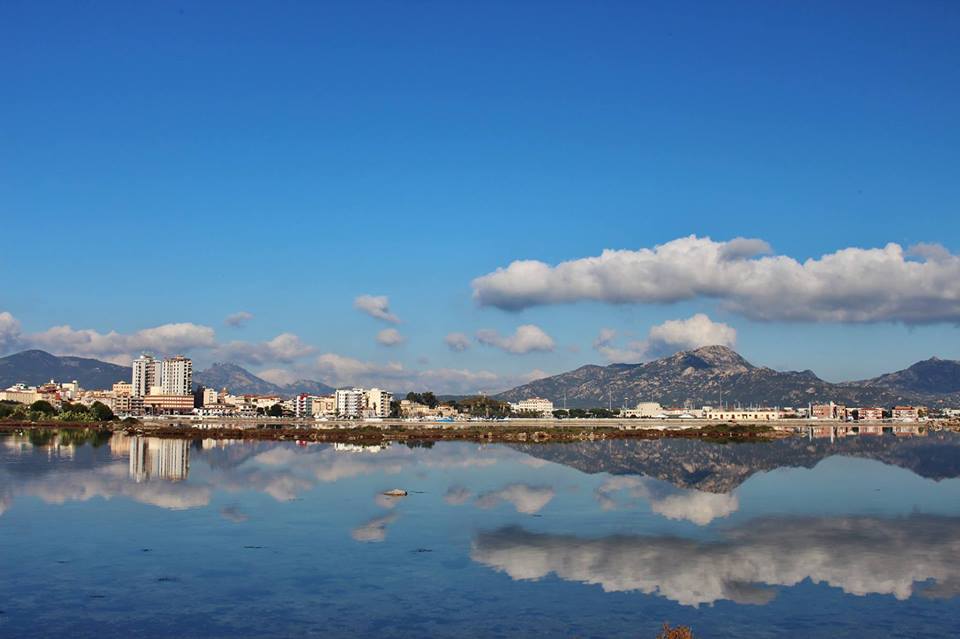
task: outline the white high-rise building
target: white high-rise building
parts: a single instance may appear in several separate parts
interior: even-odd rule
[[[337,390],[335,395],[336,399],[337,415],[343,417],[360,417],[365,407],[365,393],[363,389],[355,388]]]
[[[161,363],[149,355],[142,355],[132,362],[132,382],[131,395],[135,397],[143,397],[150,394],[151,387],[159,385],[162,376]]]
[[[172,358],[164,359],[162,363],[162,375],[160,383],[163,395],[188,395],[192,394],[192,360],[180,355]]]
[[[373,388],[365,392],[366,398],[366,408],[375,412],[378,417],[385,418],[390,416],[391,409],[392,393],[377,388]]]

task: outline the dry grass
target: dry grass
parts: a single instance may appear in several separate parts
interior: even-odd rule
[[[661,631],[657,636],[656,639],[695,639],[692,630],[686,626],[677,626],[672,628],[669,624],[665,622]]]

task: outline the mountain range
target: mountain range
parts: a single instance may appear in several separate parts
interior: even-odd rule
[[[776,406],[804,406],[811,402],[833,401],[849,405],[873,405],[918,404],[930,406],[960,406],[960,362],[933,358],[919,362],[903,370],[860,381],[833,383],[821,379],[811,371],[781,371],[753,365],[731,349],[721,346],[708,346],[640,364],[587,365],[568,372],[534,381],[496,395],[497,399],[515,401],[536,396],[551,399],[556,406],[580,407],[633,405],[640,401],[655,401],[665,405],[717,405],[722,397],[724,402]],[[84,388],[109,388],[116,381],[130,379],[130,368],[89,358],[52,355],[40,350],[29,350],[0,358],[0,389],[21,382],[34,385],[54,379],[61,381],[77,380]],[[301,393],[327,394],[335,390],[322,382],[304,379],[281,385],[266,381],[234,363],[215,363],[206,369],[194,372],[194,384],[219,389],[225,387],[237,394],[272,394],[291,396]]]
[[[238,365],[231,363],[214,363],[207,369],[195,372],[194,377],[194,384],[216,389],[227,388],[231,393],[240,394],[253,394],[291,396],[303,393],[322,395],[330,394],[335,390],[331,387],[318,381],[301,379],[291,383],[283,385],[274,384],[257,376]]]
[[[577,407],[634,405],[641,401],[652,401],[671,406],[690,402],[693,406],[710,405],[738,402],[743,405],[805,406],[809,403],[833,401],[849,405],[872,405],[919,404],[931,406],[960,406],[960,362],[933,358],[915,364],[907,369],[856,382],[833,383],[823,380],[811,371],[781,371],[753,365],[731,349],[723,346],[706,346],[642,364],[587,365],[572,371],[536,380],[496,395],[497,400],[516,401],[530,397],[547,397],[557,406]]]
[[[83,388],[94,389],[109,389],[116,381],[129,381],[131,377],[131,368],[93,359],[69,356],[56,356],[41,350],[28,350],[0,358],[0,388],[6,388],[20,382],[30,385],[46,383],[52,379],[59,381],[78,381]],[[314,380],[300,380],[284,385],[274,384],[256,376],[238,365],[229,363],[215,363],[207,369],[193,372],[194,385],[219,389],[225,387],[236,394],[272,394],[284,396],[292,396],[300,393],[327,394],[334,392],[332,387]]]

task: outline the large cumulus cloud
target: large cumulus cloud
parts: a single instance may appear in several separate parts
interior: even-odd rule
[[[739,238],[725,242],[691,236],[640,250],[605,250],[598,256],[572,260],[553,266],[539,261],[521,260],[473,280],[474,297],[480,304],[514,311],[531,306],[586,301],[617,303],[670,303],[701,298],[719,299],[727,309],[757,320],[845,322],[873,322],[892,321],[913,324],[960,321],[960,257],[937,245],[919,245],[909,252],[894,242],[882,248],[846,248],[804,262],[785,255],[774,255],[763,240]]]

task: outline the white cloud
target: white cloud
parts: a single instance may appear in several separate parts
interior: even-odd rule
[[[695,349],[703,346],[720,345],[730,347],[735,346],[737,334],[736,329],[726,324],[712,321],[707,315],[700,313],[685,319],[669,320],[650,329],[645,340],[632,340],[623,348],[615,346],[616,332],[611,329],[601,329],[600,333],[593,343],[593,347],[611,362],[619,362],[632,363],[669,355],[677,351]]]
[[[405,340],[398,330],[393,328],[387,328],[378,332],[376,336],[376,340],[380,345],[391,347],[402,344]]]
[[[592,344],[593,348],[598,350],[601,348],[610,346],[617,335],[617,332],[611,328],[601,328],[600,332],[593,342]]]
[[[256,373],[257,376],[269,382],[282,386],[295,382],[300,378],[296,373],[290,370],[281,368],[273,368],[260,371]]]
[[[270,362],[292,362],[298,359],[311,355],[315,352],[315,348],[304,343],[297,335],[290,333],[283,333],[267,341],[257,343],[242,341],[234,341],[217,346],[214,353],[215,357],[222,360],[261,365]]]
[[[19,347],[21,338],[21,329],[19,321],[9,312],[0,312],[0,354],[14,350]]]
[[[386,296],[361,295],[354,299],[354,307],[359,310],[377,319],[392,323],[399,323],[399,318],[389,310],[389,298]]]
[[[316,350],[291,333],[284,333],[264,342],[233,341],[226,343],[217,342],[214,328],[187,322],[165,324],[129,333],[110,332],[102,333],[93,329],[75,329],[68,325],[55,326],[38,333],[22,333],[17,320],[8,312],[0,313],[0,349],[25,348],[38,348],[60,355],[71,355],[96,358],[126,365],[141,352],[159,355],[186,354],[207,354],[214,359],[261,365],[276,362],[288,363],[313,354]]]
[[[698,313],[686,319],[678,320],[670,320],[651,328],[648,334],[648,353],[653,356],[670,354],[679,350],[687,350],[699,348],[704,346],[719,345],[730,347],[735,346],[737,333],[734,328],[726,324],[712,321],[706,314]]]
[[[232,327],[241,327],[250,321],[254,316],[253,314],[246,311],[238,311],[240,312],[233,313],[227,316],[224,321],[225,324]]]
[[[547,505],[555,495],[554,489],[546,486],[531,486],[520,483],[514,483],[506,486],[500,490],[484,493],[478,496],[476,504],[482,508],[491,508],[504,501],[513,505],[517,512],[528,514],[535,514]]]
[[[361,360],[333,353],[325,353],[315,358],[313,367],[302,376],[319,378],[336,387],[353,386],[377,386],[394,390],[432,390],[436,392],[456,394],[499,391],[517,384],[517,377],[501,376],[489,371],[445,368],[416,370],[407,368],[398,362],[379,363]]]
[[[209,327],[185,322],[167,324],[145,329],[129,334],[122,334],[117,332],[101,333],[92,329],[75,330],[70,325],[56,326],[43,332],[25,335],[22,340],[27,345],[55,353],[104,358],[117,362],[127,362],[138,352],[148,352],[166,354],[185,352],[195,348],[210,348],[216,345],[214,330]]]
[[[470,338],[464,333],[455,332],[449,334],[444,338],[444,342],[451,351],[458,352],[466,351],[470,347],[471,343]]]
[[[663,536],[614,536],[603,538],[582,538],[568,535],[534,534],[515,527],[476,536],[470,556],[476,561],[521,580],[539,579],[552,573],[565,580],[599,585],[607,592],[635,591],[661,596],[684,605],[697,606],[723,600],[747,604],[766,604],[777,595],[771,586],[792,587],[806,580],[831,586],[853,595],[884,594],[904,600],[917,593],[917,584],[923,584],[922,595],[947,598],[960,594],[960,567],[955,550],[960,542],[960,521],[955,518],[913,515],[901,518],[841,517],[832,518],[792,517],[753,520],[735,528],[722,529],[723,538],[711,541]]]
[[[593,301],[617,304],[640,303],[668,303],[701,298],[719,299],[727,309],[757,320],[836,322],[901,322],[912,324],[960,321],[960,257],[937,245],[919,245],[911,252],[919,259],[911,261],[902,247],[894,243],[875,249],[847,248],[802,262],[785,255],[769,255],[769,247],[763,240],[738,238],[724,243],[689,235],[646,250],[604,250],[601,255],[564,262],[554,266],[531,260],[518,261],[472,281],[476,302],[512,311],[538,305]]]
[[[499,348],[509,353],[518,354],[524,354],[536,351],[552,351],[555,347],[554,339],[537,326],[532,324],[520,325],[512,336],[503,336],[493,329],[483,329],[477,332],[477,339],[482,344]]]

